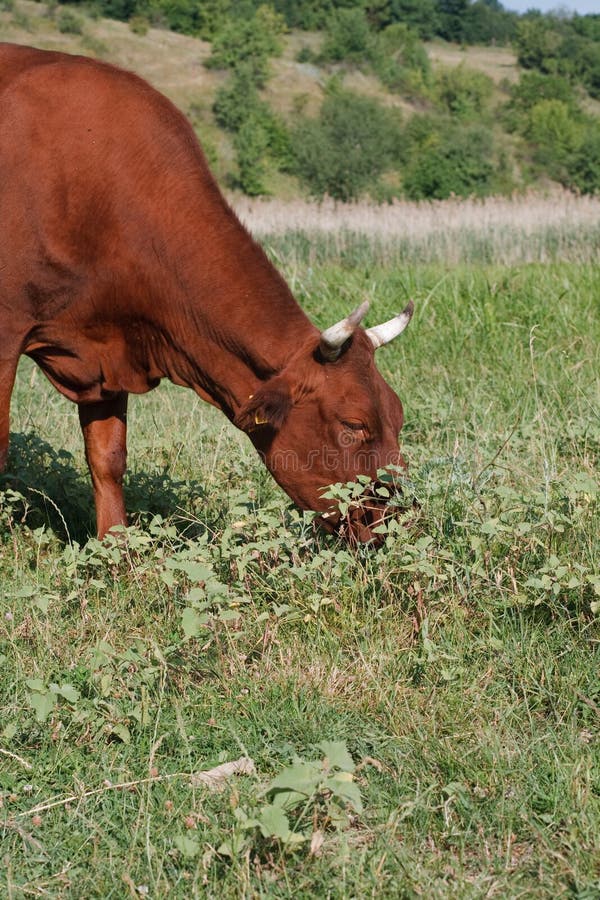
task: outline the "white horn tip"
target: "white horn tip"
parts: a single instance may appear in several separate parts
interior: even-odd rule
[[[377,326],[367,329],[367,333],[375,349],[385,345],[391,341],[401,333],[408,325],[412,317],[414,310],[414,303],[411,299],[404,310],[389,321]]]

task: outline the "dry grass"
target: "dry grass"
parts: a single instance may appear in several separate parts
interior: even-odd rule
[[[509,264],[558,258],[591,259],[597,257],[600,246],[600,197],[577,196],[567,191],[556,190],[549,194],[529,193],[511,198],[457,199],[429,202],[396,201],[392,204],[377,206],[365,203],[346,205],[328,201],[318,204],[303,201],[283,202],[273,199],[235,198],[236,213],[258,238],[280,238],[291,232],[326,238],[330,250],[342,253],[360,237],[368,238],[382,249],[405,248],[417,253],[420,259],[454,262],[491,255],[494,261]]]
[[[427,53],[433,65],[456,66],[463,63],[470,68],[480,70],[489,76],[497,84],[506,79],[513,82],[518,80],[519,74],[516,57],[513,51],[507,47],[495,47],[473,46],[464,47],[439,41],[426,44]]]

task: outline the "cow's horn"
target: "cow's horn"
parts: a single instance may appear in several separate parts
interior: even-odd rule
[[[321,333],[320,348],[323,357],[329,361],[333,361],[339,357],[343,345],[351,336],[366,314],[369,307],[369,301],[365,300],[362,304],[355,309],[349,316],[330,327]]]
[[[390,342],[402,332],[410,322],[414,309],[414,302],[411,300],[404,310],[393,318],[386,322],[377,326],[367,329],[366,333],[370,338],[375,349],[376,349]]]

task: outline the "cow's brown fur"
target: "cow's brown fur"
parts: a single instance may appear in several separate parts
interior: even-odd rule
[[[187,119],[164,97],[135,75],[90,59],[0,43],[0,467],[5,463],[8,446],[10,397],[20,354],[32,357],[60,392],[77,404],[94,488],[99,535],[126,521],[122,484],[125,468],[127,394],[150,391],[163,377],[192,388],[247,432],[279,483],[301,507],[324,510],[329,504],[320,497],[324,484],[375,472],[379,465],[400,462],[397,439],[402,423],[402,406],[375,368],[372,345],[360,328],[336,362],[324,362],[318,355],[319,332],[302,312],[284,281],[223,199]],[[364,423],[366,430],[354,433],[344,422]]]

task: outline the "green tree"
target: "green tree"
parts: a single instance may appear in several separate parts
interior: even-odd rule
[[[404,25],[417,33],[422,40],[430,40],[438,33],[440,22],[436,0],[368,0],[367,5],[367,14],[369,19],[377,29],[382,29],[396,23]]]
[[[582,139],[582,129],[580,123],[573,119],[569,107],[560,100],[550,99],[541,101],[531,109],[526,136],[534,144],[534,160],[550,177],[560,181],[565,181],[571,155],[580,147]]]
[[[490,193],[494,184],[493,141],[489,130],[477,125],[456,129],[449,128],[435,132],[430,130],[418,154],[414,157],[405,174],[404,185],[406,195],[412,199],[444,199],[452,196],[484,196]]]
[[[572,154],[568,162],[568,184],[582,193],[600,194],[600,122],[593,120],[588,126],[583,135],[580,145]]]
[[[493,92],[493,82],[485,73],[468,68],[462,63],[458,66],[441,68],[436,72],[433,88],[434,97],[439,105],[452,116],[463,118],[481,117],[486,111]]]
[[[395,115],[372,100],[338,88],[333,88],[327,93],[318,120],[305,119],[298,124],[293,133],[293,142],[295,161],[294,170],[313,196],[322,197],[327,194],[337,200],[348,201],[355,199],[370,188],[374,188],[381,174],[392,162],[399,139],[399,122]]]
[[[519,20],[516,25],[515,44],[519,65],[528,69],[538,69],[543,72],[550,73],[556,72],[558,68],[559,49],[562,42],[562,35],[552,27],[552,21],[540,16],[528,16]]]
[[[345,61],[360,63],[367,61],[371,57],[372,37],[364,10],[359,8],[337,9],[327,20],[325,30],[325,38],[320,56],[321,61]]]
[[[250,18],[237,18],[228,20],[214,38],[211,56],[206,64],[211,68],[234,69],[244,66],[246,74],[257,86],[262,86],[268,78],[270,57],[279,55],[282,49],[281,38],[285,25],[283,18],[269,6],[261,5]]]
[[[380,79],[391,90],[421,94],[429,82],[431,74],[430,62],[424,47],[416,31],[403,24],[397,23],[386,27],[376,38],[373,47],[373,67]]]
[[[234,146],[236,151],[239,174],[239,185],[246,195],[255,196],[265,193],[264,179],[265,173],[265,159],[269,144],[268,133],[259,117],[250,114],[242,124],[234,139]]]

